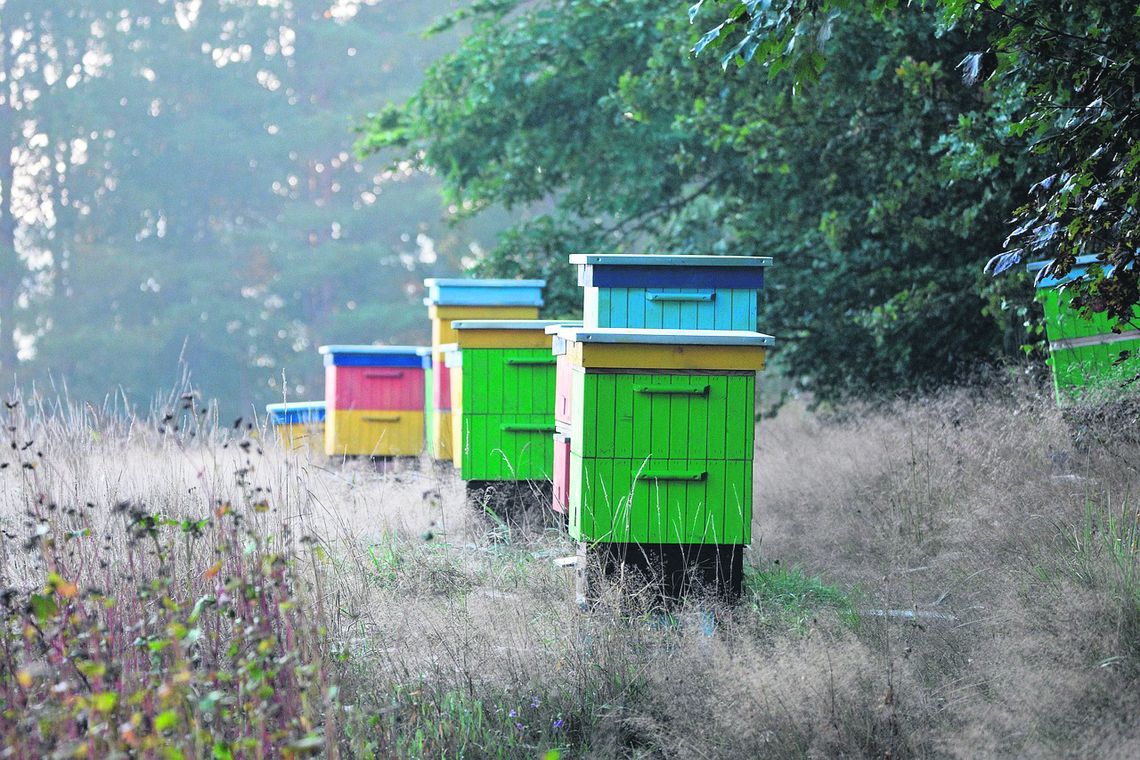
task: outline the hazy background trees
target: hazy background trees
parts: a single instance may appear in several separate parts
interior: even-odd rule
[[[320,342],[427,341],[419,282],[473,263],[482,273],[546,276],[550,315],[576,315],[581,297],[565,256],[578,250],[775,255],[762,326],[781,340],[774,365],[818,399],[882,397],[951,383],[980,363],[1015,359],[1038,338],[1031,283],[1020,271],[1024,259],[1102,251],[1122,265],[1134,258],[1138,97],[1132,55],[1138,17],[1119,0],[1046,7],[1023,0],[767,2],[639,0],[430,0],[0,0],[0,373],[24,382],[66,381],[73,397],[97,401],[120,387],[131,404],[143,401],[178,377],[182,358],[203,390],[235,409],[273,399],[320,396],[321,371],[315,348]],[[1126,314],[1137,295],[1137,270],[1122,266],[1084,305]],[[994,280],[982,268],[998,254],[1011,273]]]
[[[492,242],[498,222],[493,216],[459,228],[448,226],[433,178],[378,160],[361,161],[352,153],[353,127],[378,99],[410,95],[430,60],[454,44],[454,34],[424,41],[421,30],[455,3],[378,0],[196,0],[144,3],[128,0],[0,0],[0,365],[6,387],[16,373],[23,383],[66,382],[73,398],[98,402],[120,387],[132,403],[143,403],[179,377],[182,356],[200,388],[234,410],[268,400],[321,395],[322,372],[315,345],[324,342],[427,341],[427,329],[418,291],[423,276],[458,270],[460,260]]]

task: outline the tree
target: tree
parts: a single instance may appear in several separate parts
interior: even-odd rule
[[[29,208],[51,208],[52,225],[10,214],[21,256],[3,260],[18,276],[0,278],[0,287],[13,289],[0,305],[16,302],[24,356],[18,365],[23,382],[65,381],[73,398],[94,401],[121,390],[132,404],[144,405],[180,377],[179,358],[187,362],[195,383],[235,415],[273,399],[320,396],[324,375],[316,346],[328,342],[425,342],[427,330],[419,293],[423,277],[453,272],[475,243],[500,223],[494,216],[457,230],[445,224],[432,178],[351,155],[352,121],[375,86],[399,96],[411,92],[424,61],[454,38],[421,41],[417,30],[450,0],[413,4],[308,0],[274,3],[243,0],[143,4],[109,0],[8,0],[0,19],[6,38],[18,39],[20,60],[37,62],[18,81],[41,92],[8,133],[22,145],[46,141],[50,148],[10,152],[23,167],[48,162],[53,170],[15,184],[36,195]],[[89,50],[101,66],[71,88],[61,79],[48,91],[40,75],[58,45],[65,70]],[[1,331],[13,318],[0,312]]]
[[[66,190],[72,175],[81,172],[89,153],[89,124],[76,119],[85,86],[103,74],[110,62],[111,38],[118,33],[113,23],[108,23],[114,3],[98,0],[48,7],[32,0],[0,0],[0,371],[9,376],[16,371],[18,341],[28,341],[43,327],[33,317],[32,303],[49,289],[56,258],[52,247],[60,241],[58,219],[82,199]]]
[[[1029,163],[998,160],[983,183],[954,182],[947,166],[953,147],[943,140],[963,115],[984,105],[943,60],[958,60],[976,47],[979,38],[955,29],[936,38],[937,17],[914,7],[872,18],[834,17],[836,65],[820,69],[807,87],[791,66],[766,79],[733,67],[724,71],[688,54],[695,41],[687,19],[665,0],[562,0],[534,4],[496,3],[481,15],[459,49],[433,66],[416,95],[379,112],[359,145],[364,152],[392,149],[443,177],[447,199],[470,215],[499,204],[525,209],[529,217],[504,235],[484,263],[489,271],[543,273],[556,279],[554,311],[565,313],[581,307],[564,255],[575,250],[729,253],[777,256],[761,326],[781,339],[777,359],[795,379],[822,399],[882,396],[951,381],[970,365],[999,356],[1021,343],[1004,332],[1018,327],[987,317],[987,295],[978,270],[1005,235],[1004,219],[1016,204]]]
[[[1073,303],[1082,313],[1103,312],[1118,322],[1115,328],[1140,327],[1140,269],[1137,265],[1137,216],[1140,205],[1140,89],[1137,42],[1140,37],[1140,19],[1134,3],[1115,0],[1049,4],[1029,0],[937,0],[944,28],[973,28],[984,32],[979,48],[956,61],[966,81],[986,88],[989,102],[985,119],[1005,132],[1015,149],[1029,155],[1038,172],[1030,181],[1027,200],[1016,209],[1003,249],[995,249],[988,266],[998,274],[1028,259],[1053,258],[1049,274],[1067,274],[1079,255],[1096,254],[1107,270],[1097,268],[1094,277],[1076,285],[1080,291]],[[723,20],[696,40],[694,52],[719,48],[722,66],[758,60],[774,72],[789,68],[799,81],[811,81],[824,69],[826,44],[837,17],[843,14],[886,17],[897,2],[886,0],[791,0],[777,4],[764,0],[707,3],[702,0],[689,9],[690,18],[717,13]],[[976,123],[967,119],[956,135],[974,151],[987,152],[974,141]]]

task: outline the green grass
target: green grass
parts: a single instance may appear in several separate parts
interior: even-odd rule
[[[766,625],[802,632],[806,630],[823,614],[835,614],[842,623],[853,630],[857,629],[859,619],[849,595],[833,585],[828,584],[817,576],[809,576],[799,567],[786,568],[774,563],[763,568],[754,566],[745,570],[745,601]]]

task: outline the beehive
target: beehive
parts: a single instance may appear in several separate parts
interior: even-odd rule
[[[273,426],[282,444],[289,449],[309,447],[319,450],[323,450],[323,433],[326,407],[324,401],[302,401],[298,402],[276,403],[266,405],[266,410],[269,421]]]
[[[751,540],[755,373],[762,368],[772,337],[755,332],[592,329],[564,330],[572,371],[573,436],[570,448],[569,525],[571,537],[584,542],[698,545],[745,545]]]
[[[758,317],[759,293],[763,290],[765,269],[773,263],[769,257],[684,255],[577,254],[570,256],[570,262],[577,266],[579,283],[584,289],[584,322],[587,327],[642,328],[708,330],[756,330]]]
[[[429,360],[423,347],[399,346],[332,345],[319,347],[325,358],[326,392],[325,452],[331,456],[419,456],[424,446],[425,366]]]
[[[760,296],[764,286],[765,271],[773,263],[770,257],[674,255],[577,254],[570,257],[570,262],[577,266],[579,283],[584,289],[584,323],[585,327],[754,331],[757,325]],[[554,331],[552,350],[558,355],[556,377],[556,420],[560,436],[573,437],[571,418],[570,360],[565,354],[565,341]],[[560,513],[566,500],[557,496],[569,492],[572,485],[558,481],[566,470],[556,467],[552,508]]]
[[[1123,324],[1121,333],[1112,333],[1113,322],[1099,312],[1091,320],[1083,318],[1071,305],[1073,290],[1064,287],[1087,275],[1089,267],[1097,261],[1096,256],[1080,256],[1070,272],[1061,278],[1043,277],[1037,282],[1037,298],[1043,308],[1056,396],[1059,404],[1093,389],[1114,390],[1127,379],[1140,372],[1140,331]],[[1038,272],[1052,262],[1046,261],[1030,263],[1030,272]],[[1118,363],[1122,352],[1132,352],[1131,359]],[[1107,265],[1105,273],[1110,274],[1113,268]],[[1140,321],[1140,309],[1136,318]]]
[[[555,360],[545,328],[555,322],[538,320],[462,320],[453,322],[457,337],[458,358],[451,354],[453,398],[459,409],[458,442],[461,475],[464,480],[494,481],[547,480],[551,479],[553,460],[552,437],[554,430],[554,380]]]
[[[441,347],[455,342],[456,336],[450,325],[453,320],[476,319],[535,319],[543,303],[542,290],[546,282],[542,280],[490,280],[429,278],[424,281],[428,294],[423,302],[428,306],[432,329],[432,387],[427,402],[430,407],[428,441],[429,452],[436,460],[449,460],[453,459],[450,375],[445,365]]]

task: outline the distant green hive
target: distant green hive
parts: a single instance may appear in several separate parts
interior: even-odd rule
[[[1097,262],[1096,255],[1080,256],[1071,271],[1062,278],[1042,277],[1037,283],[1037,300],[1043,305],[1050,356],[1048,362],[1052,369],[1057,401],[1061,404],[1097,393],[1119,395],[1127,380],[1140,373],[1140,318],[1140,309],[1132,325],[1119,325],[1123,331],[1119,333],[1112,332],[1113,322],[1102,313],[1096,313],[1092,319],[1085,319],[1070,305],[1075,292],[1065,286],[1087,275],[1089,267]],[[1040,261],[1028,264],[1029,272],[1039,272],[1052,261]],[[1113,267],[1107,266],[1104,273],[1109,274]],[[1130,357],[1120,362],[1122,353]]]
[[[457,341],[446,353],[448,370],[451,374],[451,411],[454,430],[453,460],[465,481],[546,481],[551,479],[553,462],[555,359],[551,352],[551,338],[545,332],[546,326],[563,323],[545,320],[466,320],[451,322]]]

